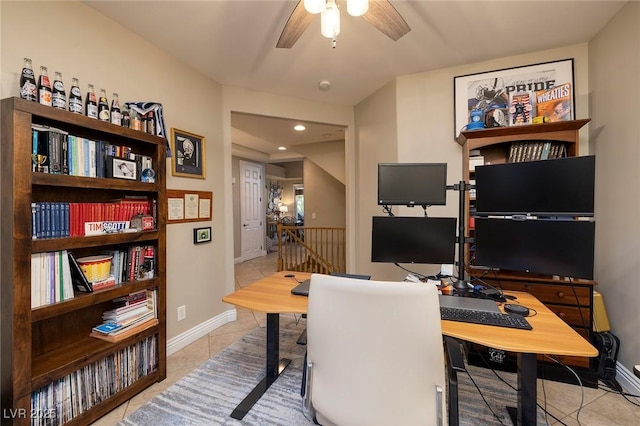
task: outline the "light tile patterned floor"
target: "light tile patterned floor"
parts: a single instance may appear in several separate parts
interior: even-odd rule
[[[634,426],[640,424],[640,407],[632,404],[619,395],[602,390],[584,388],[584,404],[580,410],[582,395],[580,387],[559,382],[538,380],[538,397],[541,405],[545,407],[545,396],[547,411],[562,421],[556,421],[551,417],[547,418],[550,425],[587,426]],[[167,378],[160,383],[156,383],[93,424],[95,426],[111,426],[121,420],[201,364],[257,326],[264,327],[266,316],[246,309],[238,308],[237,321],[222,326],[167,358]],[[235,288],[241,288],[276,271],[276,252],[265,256],[235,265]],[[296,321],[297,317],[290,315],[282,319]]]

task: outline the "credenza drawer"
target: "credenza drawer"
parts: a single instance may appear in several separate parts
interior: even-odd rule
[[[571,326],[588,328],[590,327],[591,311],[587,306],[571,306],[550,304],[546,304],[546,307],[557,315],[561,319]]]

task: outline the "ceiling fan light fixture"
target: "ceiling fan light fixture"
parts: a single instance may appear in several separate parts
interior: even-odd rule
[[[340,14],[339,9],[337,5],[334,0],[328,0],[325,9],[321,13],[321,32],[324,37],[332,39],[336,38],[340,32]]]
[[[347,0],[347,11],[349,15],[357,17],[362,15],[368,11],[369,7],[369,0]]]
[[[326,0],[304,0],[304,7],[307,12],[313,14],[317,14],[321,12],[325,9],[326,5]]]

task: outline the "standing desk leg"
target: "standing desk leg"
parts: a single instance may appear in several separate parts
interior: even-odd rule
[[[518,373],[518,405],[517,409],[513,407],[506,407],[514,424],[520,426],[535,426],[537,423],[537,358],[536,354],[528,353],[519,353],[517,357]]]
[[[231,417],[241,421],[244,417],[271,385],[290,363],[291,359],[285,359],[279,360],[279,314],[275,313],[267,313],[266,348],[266,373],[264,379],[259,383],[255,387],[233,411]]]

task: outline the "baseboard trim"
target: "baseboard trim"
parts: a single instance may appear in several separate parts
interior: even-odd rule
[[[237,318],[237,313],[236,309],[230,309],[180,334],[179,335],[167,340],[167,356],[168,356],[178,351],[223,325],[236,320]]]
[[[633,372],[625,367],[621,364],[617,362],[616,369],[616,378],[619,384],[628,392],[634,395],[640,395],[640,378],[636,377]],[[637,401],[640,402],[640,398],[636,398]]]

